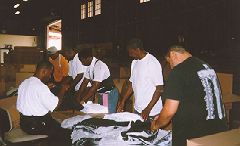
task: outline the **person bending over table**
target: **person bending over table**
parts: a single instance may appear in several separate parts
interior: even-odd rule
[[[186,146],[186,140],[191,138],[195,138],[227,130],[225,109],[222,100],[222,96],[219,81],[215,72],[210,65],[203,61],[197,58],[192,56],[183,46],[175,45],[170,47],[168,52],[166,56],[167,61],[169,62],[172,69],[169,76],[162,97],[162,99],[166,101],[158,117],[157,115],[151,125],[151,129],[154,131],[165,126],[172,120],[173,142],[173,146]]]
[[[50,113],[57,109],[61,103],[64,93],[68,90],[69,86],[65,85],[62,86],[57,97],[52,93],[47,85],[53,71],[53,65],[48,61],[41,61],[37,66],[35,72],[33,76],[26,79],[21,83],[18,89],[18,94],[16,106],[18,111],[20,112],[20,126],[23,131],[29,134],[37,135],[41,134],[42,135],[48,135],[50,140],[62,139],[65,142],[70,142],[70,135],[71,131],[61,128],[60,123],[53,119]]]
[[[91,48],[87,49],[85,49],[78,53],[78,56],[81,61],[83,65],[87,66],[86,72],[84,74],[84,79],[80,87],[80,88],[75,97],[80,104],[82,104],[87,101],[97,93],[100,94],[98,101],[99,104],[104,104],[103,101],[105,97],[103,97],[103,94],[107,95],[106,100],[108,101],[107,105],[110,113],[114,113],[116,110],[116,106],[118,99],[118,91],[114,84],[113,80],[112,80],[108,66],[102,61],[93,56]],[[91,83],[91,87],[88,91],[84,93],[84,91],[86,88],[89,82]]]

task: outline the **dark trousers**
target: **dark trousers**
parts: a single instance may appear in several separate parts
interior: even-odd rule
[[[70,134],[71,136],[71,130],[62,128],[59,122],[58,122],[52,118],[51,113],[50,115],[49,113],[44,116],[25,116],[21,114],[20,115],[20,126],[23,131],[29,134],[34,135],[48,135],[49,139],[50,140],[57,141],[61,140],[68,145],[71,144],[71,139]]]

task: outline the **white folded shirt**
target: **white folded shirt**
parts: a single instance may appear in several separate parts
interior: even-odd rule
[[[81,111],[85,113],[108,113],[108,107],[102,106],[104,105],[97,104],[93,104],[93,103],[89,101],[85,104],[83,104],[84,107]]]

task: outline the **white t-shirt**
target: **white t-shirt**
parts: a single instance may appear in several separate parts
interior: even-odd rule
[[[97,60],[94,56],[91,63],[89,66],[88,66],[84,75],[84,77],[93,81],[101,82],[106,79],[110,76],[110,72],[108,67],[105,63],[100,60]]]
[[[159,62],[153,55],[149,54],[148,53],[145,57],[140,60],[133,60],[131,66],[131,76],[129,80],[131,81],[135,98],[134,109],[140,113],[145,109],[152,99],[152,97],[156,89],[157,84],[158,85],[163,85],[163,80],[161,64]],[[150,116],[154,116],[161,112],[162,106],[162,102],[161,97],[159,100],[152,109],[150,113]]]
[[[48,87],[48,86],[41,82],[41,80],[35,77],[31,77],[29,78],[24,80],[20,85],[18,89],[17,108],[17,110],[21,113],[26,116],[43,116],[46,114],[50,111],[52,112],[56,107],[58,103],[58,97],[57,97],[52,93]]]
[[[85,72],[87,67],[83,65],[81,61],[79,60],[78,55],[77,53],[74,58],[72,59],[74,60],[69,61],[69,71],[68,75],[72,77],[74,79],[75,79],[77,75]],[[75,87],[75,91],[78,91],[82,82],[83,82],[83,77]]]

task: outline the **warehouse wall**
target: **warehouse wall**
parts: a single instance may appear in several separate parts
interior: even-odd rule
[[[7,45],[12,45],[12,47],[17,46],[26,46],[33,47],[37,46],[37,37],[35,36],[30,36],[16,35],[0,34],[0,48],[4,48],[6,44]]]

